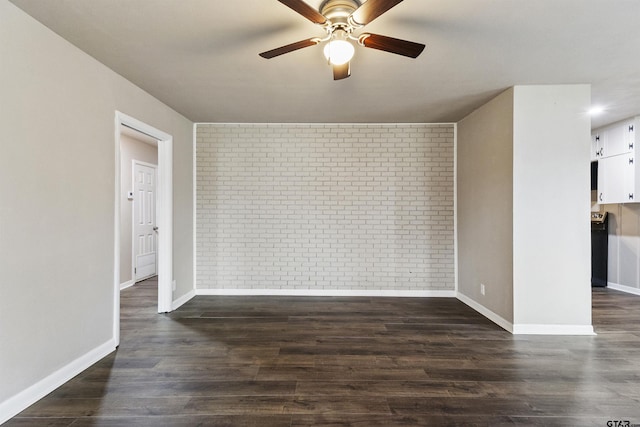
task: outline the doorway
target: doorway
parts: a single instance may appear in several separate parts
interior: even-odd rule
[[[120,217],[120,290],[130,287],[141,280],[156,274],[157,235],[154,229],[156,225],[156,195],[155,186],[157,182],[158,140],[129,128],[123,126],[120,135],[120,166],[121,170]]]
[[[173,280],[173,259],[172,255],[173,245],[173,220],[172,216],[173,204],[172,184],[173,144],[172,136],[123,113],[116,111],[115,118],[115,202],[114,267],[114,341],[119,344],[120,327],[121,241],[121,199],[122,195],[121,170],[121,135],[128,130],[133,130],[156,140],[157,144],[156,203],[155,225],[157,234],[157,261],[158,291],[158,313],[172,312],[173,294],[172,284]]]

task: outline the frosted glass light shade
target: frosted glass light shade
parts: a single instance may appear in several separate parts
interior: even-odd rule
[[[345,64],[351,60],[354,54],[355,50],[352,44],[344,40],[333,40],[326,44],[324,50],[324,54],[326,58],[331,64],[336,65],[341,65]]]

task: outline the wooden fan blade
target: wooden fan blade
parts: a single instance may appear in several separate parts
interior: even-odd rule
[[[367,48],[371,48],[388,52],[413,58],[419,57],[426,45],[418,43],[370,33],[364,33],[359,38],[359,43]]]
[[[301,0],[277,0],[287,6],[298,13],[312,22],[317,24],[322,25],[326,23],[327,19],[315,9],[303,1]]]
[[[402,2],[404,0],[368,0],[361,5],[358,9],[354,11],[350,17],[351,20],[360,26],[363,26],[368,24],[381,15],[396,5]]]
[[[350,64],[348,61],[346,64],[340,65],[333,65],[333,70],[334,80],[339,80],[347,78],[350,76]]]
[[[259,54],[262,58],[270,59],[293,51],[312,46],[319,44],[319,39],[315,38],[311,38],[273,49]]]

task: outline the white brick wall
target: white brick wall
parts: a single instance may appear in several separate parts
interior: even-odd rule
[[[401,124],[205,124],[197,126],[197,289],[265,290],[414,291],[454,289],[454,125]]]

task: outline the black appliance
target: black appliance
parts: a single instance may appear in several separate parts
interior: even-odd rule
[[[592,161],[591,164],[591,171],[590,175],[591,179],[591,190],[597,190],[598,176],[598,162],[596,161]]]
[[[591,259],[592,263],[592,277],[591,282],[593,287],[606,287],[608,278],[608,217],[606,213],[591,212],[591,243],[592,255]]]

